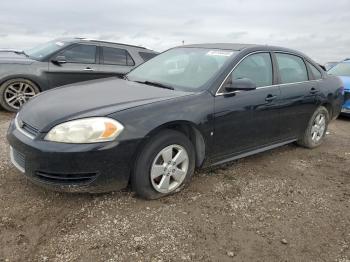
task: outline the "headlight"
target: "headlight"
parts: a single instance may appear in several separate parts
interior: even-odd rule
[[[117,121],[109,118],[101,117],[95,117],[93,118],[88,118],[76,120],[71,121],[60,124],[51,129],[47,135],[45,136],[45,140],[57,142],[68,143],[93,143],[111,141],[115,139],[124,129],[123,125]]]

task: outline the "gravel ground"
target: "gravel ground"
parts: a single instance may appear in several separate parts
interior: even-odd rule
[[[11,114],[0,111],[0,261],[327,261],[350,262],[350,119],[342,118],[332,122],[325,143],[314,151],[291,145],[240,160],[216,169],[198,171],[188,188],[174,196],[154,201],[146,201],[136,198],[129,190],[99,195],[56,193],[34,186],[11,166],[8,155],[9,151],[5,136]]]

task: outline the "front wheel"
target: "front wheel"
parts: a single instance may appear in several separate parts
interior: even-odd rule
[[[189,139],[182,133],[172,130],[164,130],[152,137],[143,148],[138,157],[131,180],[132,187],[136,194],[145,199],[156,199],[173,193],[181,190],[191,177],[194,171],[195,163],[195,153],[193,145]]]
[[[303,136],[298,142],[298,144],[307,148],[313,148],[317,147],[322,144],[323,141],[328,127],[329,119],[329,115],[328,111],[325,107],[321,106],[320,106],[314,113],[309,121],[308,125]]]
[[[25,103],[31,98],[40,92],[39,88],[32,82],[26,79],[17,78],[19,79],[12,79],[5,82],[0,86],[0,104],[4,109],[8,111],[15,112],[19,110],[23,105]]]

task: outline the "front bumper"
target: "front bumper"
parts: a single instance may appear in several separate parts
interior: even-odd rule
[[[36,184],[55,190],[61,191],[78,192],[89,192],[93,193],[104,192],[119,190],[127,186],[132,168],[137,147],[140,141],[115,142],[90,144],[68,144],[45,141],[38,138],[33,139],[20,132],[12,121],[8,131],[7,138],[11,147],[11,160],[18,169],[25,174],[26,177]]]
[[[344,96],[344,103],[342,108],[341,111],[342,114],[350,114],[350,91],[346,90]]]
[[[343,107],[341,111],[342,114],[350,114],[350,108],[347,108]]]

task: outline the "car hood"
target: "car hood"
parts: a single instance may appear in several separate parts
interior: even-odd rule
[[[18,54],[11,50],[0,50],[0,64],[31,64],[36,60],[33,60],[27,57],[23,54]]]
[[[165,89],[116,78],[109,78],[107,79],[90,81],[58,88],[45,92],[33,98],[27,103],[23,107],[20,111],[18,117],[22,121],[41,132],[48,132],[53,126],[66,121],[87,117],[98,116],[104,116],[127,109],[148,104],[176,98],[193,94],[193,93]]]
[[[350,91],[350,77],[348,76],[342,76],[340,77],[344,85],[344,88],[346,91]]]

